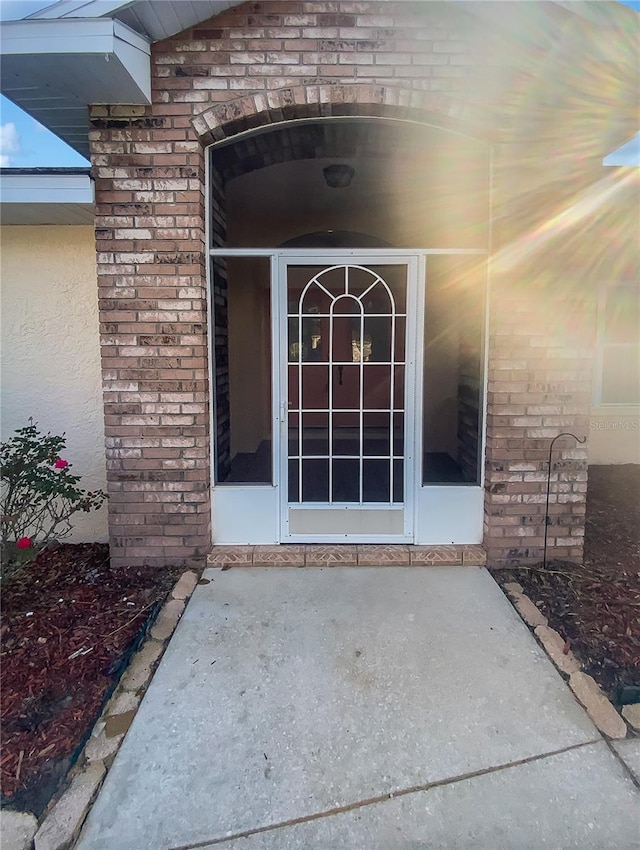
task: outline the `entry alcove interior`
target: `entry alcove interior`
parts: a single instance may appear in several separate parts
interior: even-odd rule
[[[212,149],[212,163],[224,186],[224,206],[226,214],[226,246],[232,248],[279,247],[298,237],[330,231],[364,235],[393,247],[486,248],[487,242],[489,187],[489,154],[487,144],[441,128],[396,121],[348,118],[290,122]],[[341,163],[353,168],[353,177],[345,188],[331,188],[324,174],[325,168]],[[342,245],[337,247],[369,247],[364,245]]]
[[[224,244],[218,235],[214,247],[236,249],[313,248],[318,253],[331,248],[397,248],[486,249],[488,237],[489,161],[487,144],[444,130],[410,123],[367,119],[341,119],[310,122],[294,122],[242,137],[211,150],[213,205],[222,210],[225,223]],[[267,256],[216,256],[212,262],[216,431],[216,483],[272,483],[272,380],[270,264]],[[485,278],[475,259],[473,274],[459,271],[469,258],[428,257],[425,322],[423,482],[477,483],[479,466],[469,455],[469,447],[479,455],[481,358]],[[327,183],[323,170],[334,164],[348,164],[354,171],[349,186],[334,188]]]

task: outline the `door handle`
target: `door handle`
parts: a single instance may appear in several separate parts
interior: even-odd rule
[[[338,371],[338,378],[339,378],[338,382],[341,387],[343,384],[343,367],[344,366],[340,365],[337,367]]]

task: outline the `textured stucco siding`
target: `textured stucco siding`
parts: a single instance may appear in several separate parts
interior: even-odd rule
[[[596,408],[592,409],[589,431],[589,463],[595,465],[640,463],[640,409],[636,407],[622,407],[617,409]]]
[[[1,439],[8,438],[32,416],[42,431],[67,435],[66,459],[73,464],[73,472],[82,476],[81,486],[86,489],[106,488],[94,230],[84,226],[4,226],[1,231],[1,420]],[[73,542],[107,541],[107,509],[104,505],[98,512],[76,515],[72,536],[67,539]]]

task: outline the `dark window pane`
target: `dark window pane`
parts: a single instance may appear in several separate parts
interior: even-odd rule
[[[346,294],[342,294],[335,300],[333,310],[335,316],[360,316],[361,310],[360,304],[353,296]]]
[[[394,408],[398,410],[404,410],[405,388],[405,367],[402,365],[394,367]]]
[[[395,347],[394,360],[397,362],[404,362],[405,358],[406,323],[406,319],[403,317],[397,317],[395,325]]]
[[[366,362],[379,362],[386,363],[391,361],[391,350],[392,318],[385,316],[377,316],[366,316],[364,322],[363,360]]]
[[[390,485],[390,460],[373,460],[365,459],[363,462],[363,500],[366,502],[391,502]]]
[[[299,498],[299,460],[288,460],[288,498],[289,502],[298,502]]]
[[[328,414],[320,413],[303,413],[302,418],[303,427],[302,430],[302,454],[306,456],[327,456],[329,452],[329,440],[328,429],[329,419]]]
[[[344,414],[339,414],[334,416],[333,436],[333,455],[360,455],[360,423],[358,415]],[[353,423],[346,423],[344,418],[348,419],[353,418]]]
[[[212,274],[214,338],[214,387],[216,428],[215,457],[215,483],[257,483],[270,484],[272,480],[271,430],[272,426],[271,389],[270,263],[268,258],[258,257],[216,258],[212,262]]]
[[[391,456],[390,431],[390,414],[384,414],[370,413],[364,415],[364,455],[369,457],[382,456]]]
[[[298,365],[288,365],[288,410],[295,410],[299,408],[299,383],[300,373]]]
[[[332,360],[337,363],[350,363],[354,362],[354,341],[359,340],[360,332],[360,319],[342,315],[335,315],[332,322]]]
[[[299,421],[300,417],[299,413],[290,413],[288,415],[288,453],[290,457],[294,457],[298,455],[300,450],[300,442]]]
[[[333,408],[346,410],[353,409],[359,409],[360,405],[360,365],[355,365],[347,364],[345,365],[334,365],[332,368],[332,378]]]
[[[327,410],[329,402],[329,369],[328,365],[317,365],[307,364],[301,369],[302,387],[302,405],[305,410]]]
[[[298,317],[289,316],[288,321],[288,358],[290,363],[311,362],[328,362],[327,345],[328,337],[326,331],[327,322],[319,317],[303,317],[301,324]]]
[[[333,413],[333,455],[359,455],[360,451],[360,418],[358,413]]]
[[[394,474],[393,489],[393,502],[400,503],[404,501],[404,461],[400,460],[395,460],[393,463]]]
[[[394,425],[394,456],[404,457],[404,413],[394,413],[393,419]]]
[[[328,501],[329,495],[329,460],[302,460],[302,502],[324,502]]]
[[[358,502],[360,486],[359,481],[359,460],[337,459],[332,462],[333,466],[333,478],[332,482],[333,500],[340,502]]]
[[[483,359],[486,277],[485,262],[474,258],[455,256],[428,257],[425,296],[425,328],[423,406],[423,483],[478,483],[480,479],[482,416]]]
[[[363,406],[365,410],[378,409],[391,409],[391,391],[390,382],[391,366],[372,363],[368,363],[363,366]]]

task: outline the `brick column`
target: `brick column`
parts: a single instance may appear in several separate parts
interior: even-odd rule
[[[190,105],[175,104],[164,107],[164,117],[154,117],[146,107],[94,107],[91,112],[92,128],[90,135],[96,192],[96,232],[111,543],[114,563],[131,565],[186,564],[202,557],[210,548],[209,433],[204,206],[204,152],[189,127]]]
[[[543,308],[512,283],[494,281],[489,357],[485,513],[485,541],[491,565],[506,565],[542,559],[548,452],[551,439],[565,430],[582,437],[587,436],[591,378],[591,353],[589,349],[544,326]],[[587,477],[587,448],[568,438],[557,442],[554,453],[548,534],[549,557],[568,560],[581,560],[582,554]],[[551,297],[547,308],[565,314],[565,306]]]
[[[568,430],[580,437],[588,437],[595,316],[595,288],[585,268],[579,269],[574,256],[576,243],[564,232],[557,238],[542,231],[538,223],[552,220],[576,191],[575,181],[541,191],[536,186],[534,203],[527,200],[527,189],[514,177],[513,162],[495,174],[497,203],[491,278],[488,377],[484,539],[490,566],[511,565],[542,560],[549,445],[555,436]],[[588,446],[567,438],[557,441],[553,457],[548,532],[548,558],[579,561],[583,554]]]

